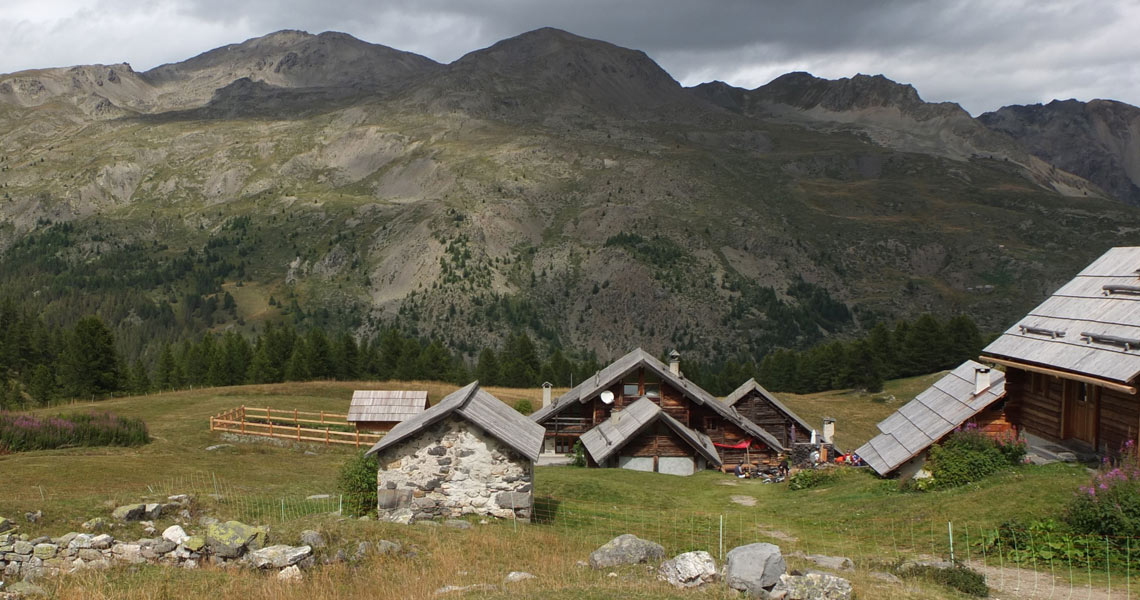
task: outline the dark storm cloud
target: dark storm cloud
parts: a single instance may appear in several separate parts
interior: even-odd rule
[[[1011,103],[1046,101],[1055,97],[1110,97],[1140,103],[1140,79],[1135,59],[1140,53],[1140,5],[1137,1],[1072,3],[1053,0],[990,2],[970,0],[916,1],[876,1],[606,0],[542,2],[518,0],[426,0],[422,1],[326,0],[98,0],[8,0],[28,5],[21,11],[58,16],[36,22],[0,14],[0,30],[45,50],[0,59],[0,72],[49,64],[130,60],[144,67],[185,58],[217,46],[281,29],[340,30],[375,43],[417,52],[443,62],[517,34],[547,25],[645,51],[686,86],[717,78],[742,87],[756,87],[789,70],[805,70],[830,78],[877,72],[914,85],[925,99],[958,101],[974,113]],[[91,59],[62,52],[66,45],[36,43],[65,35],[79,38],[76,50],[89,52]],[[111,49],[121,52],[116,59],[105,58]],[[61,58],[36,61],[36,55]]]

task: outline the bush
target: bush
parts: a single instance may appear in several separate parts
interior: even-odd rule
[[[366,456],[362,451],[348,459],[341,467],[337,481],[338,490],[343,496],[343,510],[347,516],[361,516],[375,513],[377,506],[377,488],[378,466],[377,459],[373,456]]]
[[[920,489],[941,489],[955,487],[978,481],[1010,464],[1008,456],[1000,450],[997,443],[974,428],[968,428],[954,433],[943,443],[932,446],[929,451],[930,469],[933,477],[921,485]]]
[[[906,578],[919,578],[938,583],[949,587],[971,596],[980,597],[988,596],[989,589],[985,582],[984,575],[958,564],[951,568],[940,568],[928,565],[913,565],[897,571],[898,576]]]
[[[94,413],[63,415],[45,418],[22,414],[0,413],[0,448],[7,452],[12,452],[86,446],[138,446],[148,443],[150,439],[145,423],[141,419],[120,417],[110,413]]]
[[[530,415],[533,411],[533,405],[529,399],[521,399],[516,401],[513,407],[516,411],[523,415]]]
[[[1066,509],[1064,519],[1074,530],[1081,533],[1127,537],[1140,536],[1140,460],[1135,443],[1131,440],[1126,443],[1116,464],[1106,461],[1093,477],[1089,485],[1080,487]]]
[[[789,490],[800,490],[814,488],[830,481],[835,477],[835,473],[829,469],[809,469],[800,471],[789,477]]]
[[[1010,431],[1003,434],[994,440],[997,448],[1005,458],[1010,465],[1018,465],[1023,463],[1027,454],[1027,443],[1018,433]]]
[[[573,455],[571,461],[571,466],[582,467],[587,467],[587,462],[584,447],[580,440],[575,442],[573,449]]]

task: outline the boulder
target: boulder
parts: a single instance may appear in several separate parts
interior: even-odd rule
[[[693,551],[684,553],[662,563],[658,571],[658,579],[665,581],[678,588],[691,588],[714,582],[717,576],[715,560],[707,551]]]
[[[778,546],[768,543],[756,543],[734,548],[727,553],[724,573],[727,586],[737,590],[747,592],[755,596],[761,596],[765,590],[777,584],[786,571],[786,563]]]
[[[807,555],[805,559],[819,566],[830,570],[851,572],[855,570],[854,565],[851,559],[846,557],[841,557],[821,555]]]
[[[396,554],[400,552],[403,547],[398,543],[382,539],[375,543],[375,547],[376,553],[381,555]]]
[[[188,537],[182,544],[184,548],[192,552],[199,552],[206,544],[206,540],[204,536],[197,535]]]
[[[146,504],[144,508],[144,517],[146,520],[153,521],[161,516],[163,509],[163,505],[159,503],[152,503],[150,504]]]
[[[295,582],[303,580],[303,575],[300,569],[295,564],[282,569],[277,575],[277,579],[281,581],[286,581]]]
[[[815,572],[797,576],[787,575],[782,575],[779,582],[772,589],[772,596],[781,596],[786,600],[851,600],[853,592],[850,582],[845,579],[825,573]]]
[[[19,555],[31,555],[34,550],[34,545],[29,542],[21,540],[17,540],[13,545],[12,553]]]
[[[101,534],[90,538],[90,548],[99,550],[110,549],[115,540],[109,534]]]
[[[323,536],[318,531],[312,530],[306,530],[301,533],[300,539],[302,544],[314,548],[322,548],[326,546],[327,542]]]
[[[664,558],[664,548],[659,544],[639,538],[632,534],[624,534],[613,539],[592,552],[589,558],[590,566],[596,569],[601,569],[621,565],[645,563],[659,560]]]
[[[85,549],[92,548],[94,537],[89,534],[77,534],[68,541],[67,546],[70,549]]]
[[[256,568],[276,568],[280,569],[297,564],[312,554],[312,548],[308,546],[293,547],[286,545],[276,545],[252,551],[247,555],[248,562]]]
[[[133,564],[144,563],[145,559],[142,555],[142,547],[138,544],[126,544],[120,543],[112,546],[111,551],[114,558],[121,561]]]
[[[81,527],[85,530],[90,531],[98,531],[109,528],[109,523],[103,517],[96,517],[83,523]]]
[[[33,551],[33,555],[41,559],[46,560],[54,558],[58,552],[58,546],[48,543],[35,544]]]
[[[102,553],[99,550],[88,548],[77,550],[77,558],[87,562],[97,561],[104,558]]]
[[[3,588],[4,592],[17,598],[28,597],[49,597],[49,594],[42,588],[26,581],[22,581]]]
[[[30,523],[34,523],[40,520],[43,516],[42,510],[37,510],[33,512],[25,512],[25,519]]]
[[[221,558],[236,558],[245,553],[247,549],[257,549],[263,547],[266,537],[266,530],[235,521],[226,522],[210,525],[206,533],[206,544],[214,555]]]
[[[117,520],[124,521],[138,521],[144,519],[147,509],[147,505],[141,504],[132,504],[116,507],[112,513],[112,517]]]
[[[528,572],[512,571],[506,576],[505,581],[507,583],[513,583],[531,579],[536,579],[536,576]]]
[[[0,533],[2,533],[11,530],[15,525],[8,519],[4,517],[0,517]]]
[[[163,531],[162,536],[165,539],[176,544],[183,544],[189,537],[181,526],[177,525],[173,525]]]
[[[891,573],[879,571],[873,571],[868,574],[872,578],[894,584],[898,584],[903,583],[901,579]]]

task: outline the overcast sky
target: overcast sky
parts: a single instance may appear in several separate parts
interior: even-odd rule
[[[645,51],[685,86],[716,79],[751,89],[789,71],[801,70],[829,78],[881,73],[894,80],[913,84],[927,101],[955,101],[975,115],[1001,106],[1071,98],[1111,98],[1140,106],[1140,0],[873,0],[482,0],[3,0],[0,9],[0,73],[32,68],[80,64],[129,62],[137,71],[181,60],[213,48],[284,29],[345,31],[359,38],[449,62],[473,50],[535,28],[549,26]]]

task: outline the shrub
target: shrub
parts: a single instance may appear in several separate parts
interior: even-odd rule
[[[533,411],[533,405],[529,399],[521,399],[516,401],[513,407],[518,412],[524,415],[530,415]]]
[[[920,489],[930,489],[955,487],[978,481],[994,473],[1010,464],[1006,455],[998,448],[998,444],[976,429],[969,428],[954,433],[943,443],[932,446],[929,452],[932,480],[924,483]]]
[[[980,597],[988,597],[989,589],[985,582],[984,575],[961,565],[957,564],[950,568],[941,568],[929,565],[912,565],[896,571],[898,575],[905,578],[919,578],[938,583],[949,587],[971,596]]]
[[[338,490],[343,496],[343,511],[349,516],[359,516],[375,513],[377,506],[377,486],[378,466],[377,459],[373,456],[367,456],[362,452],[356,454],[345,461],[340,470],[337,481]]]
[[[148,443],[150,439],[145,423],[141,419],[120,417],[110,413],[93,413],[62,415],[45,418],[20,414],[0,413],[0,449],[13,452],[84,446],[136,446]]]
[[[580,440],[575,442],[573,449],[573,454],[571,462],[571,466],[582,467],[587,467],[587,462],[584,447]]]
[[[789,478],[789,490],[802,490],[816,487],[828,482],[835,477],[835,473],[829,469],[806,469],[796,473]]]
[[[1064,520],[1077,532],[1090,534],[1132,537],[1140,535],[1140,460],[1135,443],[1131,440],[1126,443],[1116,464],[1106,460],[1087,486],[1080,487],[1066,509]]]
[[[1010,465],[1018,465],[1023,463],[1027,454],[1027,442],[1017,432],[1009,431],[1002,434],[994,440],[997,448],[1005,458]]]

